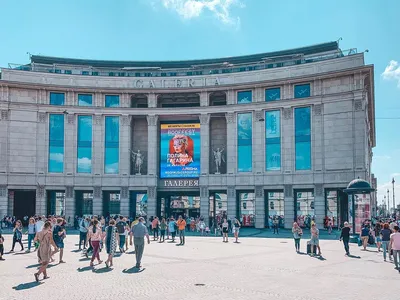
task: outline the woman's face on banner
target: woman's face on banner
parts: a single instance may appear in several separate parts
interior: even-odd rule
[[[185,140],[183,139],[174,139],[173,145],[175,153],[184,153],[185,151]]]

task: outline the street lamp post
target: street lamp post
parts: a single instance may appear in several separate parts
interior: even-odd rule
[[[390,194],[389,189],[387,189],[387,196],[388,206],[389,218],[390,216],[390,209],[389,205],[390,201],[389,192]]]
[[[386,206],[387,205],[386,200],[386,195],[384,195],[384,200],[383,200],[385,207],[385,211],[387,211],[388,210]],[[386,215],[387,217],[387,214]]]
[[[394,212],[396,215],[396,211],[395,198],[395,180],[393,176],[392,181],[393,195],[392,194],[393,202],[393,206]]]

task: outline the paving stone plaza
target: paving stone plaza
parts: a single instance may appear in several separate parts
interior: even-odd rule
[[[314,258],[307,255],[296,254],[292,239],[279,238],[242,238],[240,244],[234,244],[232,237],[227,245],[219,237],[188,237],[185,247],[177,247],[169,242],[161,244],[154,242],[146,246],[143,261],[143,271],[138,273],[132,268],[135,263],[135,256],[130,248],[127,253],[114,259],[114,267],[108,270],[104,264],[89,268],[89,261],[77,252],[78,235],[67,235],[64,258],[67,263],[59,265],[54,262],[48,270],[50,278],[37,284],[33,275],[37,266],[36,252],[27,254],[20,252],[5,255],[6,260],[0,263],[0,299],[109,299],[131,299],[138,297],[145,299],[270,299],[297,300],[342,300],[358,298],[363,299],[391,299],[398,294],[398,284],[400,276],[391,263],[384,263],[382,256],[373,248],[366,252],[362,251],[353,243],[350,249],[352,254],[361,258],[345,258],[342,244],[337,240],[321,240],[322,259]],[[5,250],[9,251],[12,239],[10,235],[6,235]],[[306,236],[302,241],[301,250],[305,252]],[[103,250],[100,257],[106,258]]]

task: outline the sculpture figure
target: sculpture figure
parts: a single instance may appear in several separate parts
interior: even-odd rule
[[[213,150],[214,157],[214,161],[216,166],[216,174],[219,174],[220,172],[220,168],[223,161],[225,164],[225,160],[223,155],[224,147],[222,149],[218,148],[215,150]]]
[[[132,157],[132,161],[136,162],[135,163],[135,169],[137,172],[137,174],[141,174],[141,167],[143,163],[144,158],[142,153],[141,153],[139,149],[136,154],[133,150],[131,151]]]

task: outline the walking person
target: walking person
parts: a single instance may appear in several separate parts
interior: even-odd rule
[[[277,216],[274,216],[273,221],[273,226],[274,230],[273,234],[279,234],[279,220]]]
[[[105,237],[105,241],[106,251],[108,255],[108,257],[105,263],[107,267],[112,267],[113,265],[113,257],[115,254],[117,245],[119,242],[119,236],[116,229],[115,224],[116,224],[115,220],[111,219],[108,226],[105,231],[106,235]],[[131,240],[131,244],[132,246],[132,242]]]
[[[224,218],[221,226],[222,228],[223,238],[223,242],[229,243],[228,242],[228,237],[229,227],[229,223],[228,223],[226,218]]]
[[[39,247],[37,253],[38,261],[41,265],[37,273],[34,274],[36,282],[40,281],[39,280],[39,275],[43,273],[44,277],[42,278],[44,279],[50,278],[47,275],[47,267],[51,259],[52,252],[51,247],[52,245],[58,251],[56,244],[54,243],[52,230],[51,229],[51,224],[48,220],[44,224],[42,231],[36,234],[35,238],[39,243]]]
[[[147,239],[147,243],[150,244],[150,239],[147,228],[143,223],[144,223],[144,218],[140,216],[138,224],[132,227],[131,234],[132,237],[133,235],[133,240],[135,251],[136,259],[136,263],[135,267],[137,268],[141,268],[141,262],[144,250],[144,237],[148,238]]]
[[[295,248],[297,253],[301,252],[300,251],[300,240],[303,233],[301,228],[300,227],[297,222],[294,222],[293,224],[292,231],[295,244]]]
[[[32,241],[34,240],[36,232],[36,228],[35,219],[31,217],[29,220],[27,235],[28,233],[28,250],[27,248],[26,252],[29,253],[32,245]]]
[[[332,233],[332,229],[333,225],[332,218],[328,218],[328,224],[327,222],[328,227],[328,231],[329,235]]]
[[[368,243],[369,236],[370,232],[368,225],[363,225],[363,227],[361,231],[361,239],[364,252],[366,250]]]
[[[25,250],[24,249],[22,242],[22,224],[20,220],[18,220],[17,222],[16,220],[15,226],[13,230],[13,239],[12,248],[10,252],[14,252],[14,248],[16,243],[19,243],[21,247],[21,251]]]
[[[182,218],[181,214],[178,219],[177,224],[179,232],[180,244],[177,245],[179,246],[183,246],[185,243],[185,235],[186,221]]]
[[[119,247],[120,253],[126,252],[124,251],[125,239],[125,228],[127,224],[126,223],[124,220],[123,216],[121,216],[120,215],[119,220],[116,224],[116,226],[119,236]]]
[[[338,240],[343,241],[344,248],[347,256],[351,255],[350,254],[349,249],[350,231],[349,223],[348,222],[344,222],[344,226],[341,231],[340,239]]]
[[[159,221],[158,217],[155,217],[152,222],[153,238],[154,241],[158,240],[159,236]]]
[[[319,243],[319,230],[314,222],[313,224],[312,222],[311,229],[311,239],[310,243],[311,245],[311,255],[313,256],[315,255],[314,250],[315,246],[318,250],[318,256],[321,256],[321,251]]]
[[[63,226],[64,220],[61,218],[56,219],[57,225],[54,226],[53,231],[53,240],[60,252],[59,259],[59,263],[66,263],[63,260],[64,243],[63,241],[66,235],[66,234],[65,230]],[[54,251],[52,255],[53,255],[59,251],[57,250],[58,251]]]
[[[175,220],[174,217],[171,217],[169,222],[168,225],[169,232],[171,233],[171,237],[172,241],[170,242],[175,243],[175,239],[176,235],[177,225]]]
[[[386,222],[383,226],[383,228],[381,231],[382,246],[383,250],[383,257],[385,262],[387,257],[386,253],[388,252],[390,261],[391,259],[391,258],[389,246],[391,231],[389,228],[389,224],[387,223]]]
[[[238,219],[236,218],[234,218],[233,229],[234,236],[235,238],[235,242],[233,243],[239,243],[238,240],[239,233],[241,225]]]
[[[82,249],[81,246],[83,242],[83,249],[86,249],[87,241],[87,235],[89,224],[89,218],[82,218],[82,219],[79,224],[79,248],[77,249],[81,250]]]
[[[394,228],[394,233],[391,234],[390,239],[390,249],[394,250],[393,251],[393,253],[395,268],[400,274],[400,237],[399,226],[395,225]]]
[[[165,240],[165,234],[168,226],[167,225],[165,218],[162,218],[162,220],[160,224],[160,243],[164,242]]]
[[[102,260],[100,258],[100,243],[102,242],[103,238],[103,233],[101,228],[97,219],[95,219],[92,226],[88,228],[88,236],[91,241],[91,244],[93,248],[93,251],[90,263],[91,268],[95,265],[93,263],[96,257],[97,261],[98,259],[98,264],[102,264]]]
[[[0,261],[4,261],[5,259],[3,258],[4,250],[4,238],[0,232]]]
[[[375,226],[374,229],[375,233],[376,243],[378,250],[378,252],[380,252],[381,244],[382,244],[382,240],[380,234],[380,233],[382,229],[382,227],[381,222],[378,221]]]

